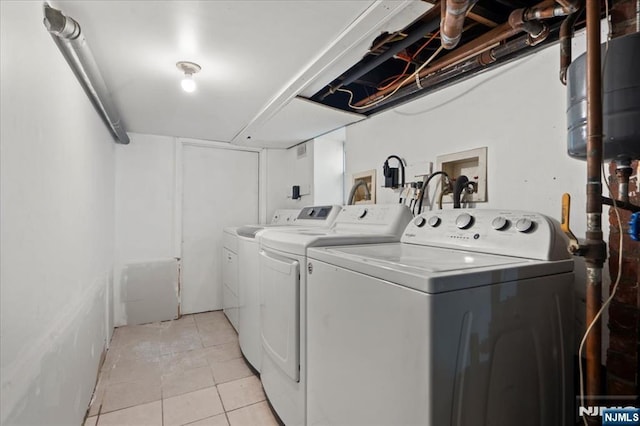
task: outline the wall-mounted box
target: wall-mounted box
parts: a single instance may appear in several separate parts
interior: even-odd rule
[[[466,175],[470,182],[475,182],[477,186],[477,192],[467,195],[462,199],[467,202],[487,202],[487,147],[483,147],[466,151],[438,156],[437,159],[438,170],[445,171],[452,180],[459,176]],[[443,197],[443,203],[453,203],[453,196],[450,194]]]

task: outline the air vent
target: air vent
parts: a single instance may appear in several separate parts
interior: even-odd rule
[[[305,156],[306,156],[307,150],[306,142],[297,146],[297,158],[301,158]]]

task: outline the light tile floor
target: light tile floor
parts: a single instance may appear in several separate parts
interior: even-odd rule
[[[188,425],[197,426],[266,426],[279,424],[268,405],[259,379],[248,366],[240,352],[237,335],[221,310],[199,314],[184,316],[178,320],[117,328],[100,374],[86,421],[85,426],[136,426],[149,425],[172,426]]]

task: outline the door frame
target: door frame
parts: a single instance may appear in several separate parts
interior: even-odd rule
[[[182,247],[183,225],[182,220],[183,198],[183,152],[185,146],[189,146],[250,152],[254,152],[258,154],[258,186],[259,190],[258,205],[258,217],[260,223],[265,223],[266,219],[266,152],[264,148],[246,147],[234,145],[228,143],[186,138],[176,138],[175,150],[174,177],[175,188],[174,189],[174,220],[173,247],[174,257],[178,259],[180,264],[182,259]],[[179,281],[181,281],[181,270],[179,275]]]

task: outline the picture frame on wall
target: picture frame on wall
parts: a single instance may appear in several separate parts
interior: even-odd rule
[[[354,197],[354,204],[375,204],[376,200],[376,170],[374,169],[352,174],[352,187],[364,181],[356,190]]]

